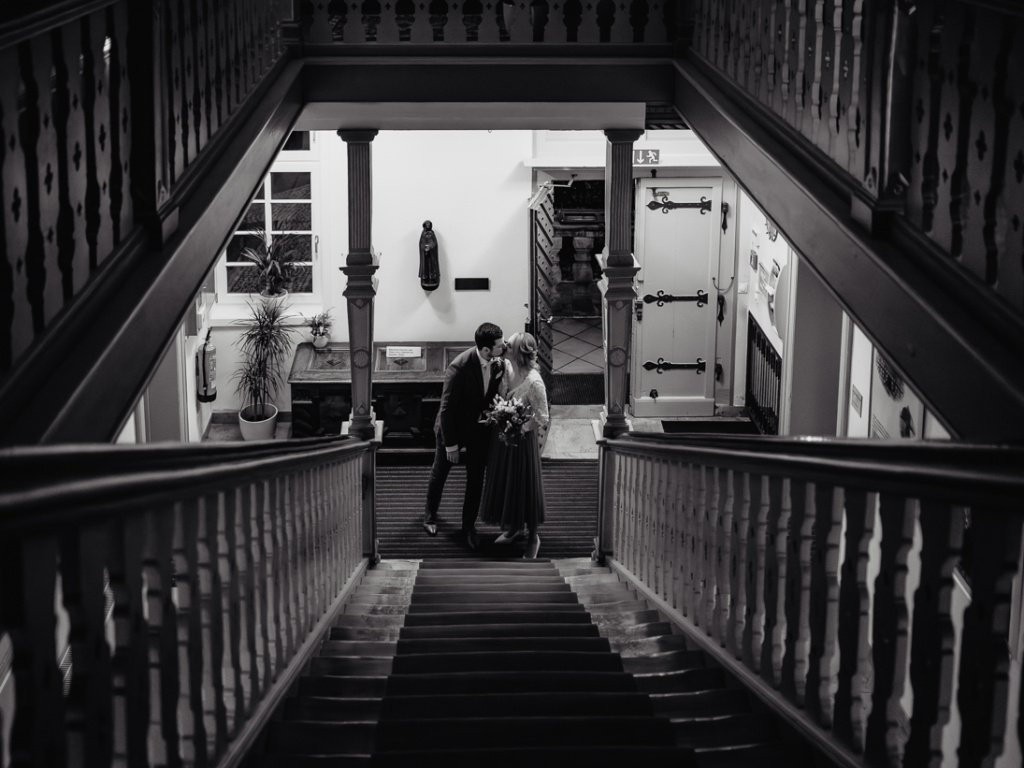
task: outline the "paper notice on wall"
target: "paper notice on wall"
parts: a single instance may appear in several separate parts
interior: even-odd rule
[[[422,356],[422,347],[418,346],[386,346],[386,357],[390,359],[397,358],[417,358]]]

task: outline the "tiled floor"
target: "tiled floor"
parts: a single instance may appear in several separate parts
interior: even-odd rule
[[[554,340],[553,365],[555,373],[604,373],[604,360],[601,322],[600,318],[556,318],[552,322]]]

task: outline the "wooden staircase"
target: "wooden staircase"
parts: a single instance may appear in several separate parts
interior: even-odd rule
[[[730,685],[721,669],[714,666],[608,569],[581,558],[555,561],[496,560],[384,561],[366,574],[297,690],[266,731],[261,755],[249,759],[254,766],[509,766],[539,765],[648,766],[810,766],[810,756],[801,742],[781,739],[774,717],[754,710],[746,690]]]

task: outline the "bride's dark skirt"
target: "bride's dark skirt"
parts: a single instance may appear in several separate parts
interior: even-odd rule
[[[495,432],[492,436],[482,507],[481,520],[486,523],[500,525],[504,531],[519,531],[524,525],[534,531],[544,520],[544,500],[540,452],[536,429],[525,434],[517,446],[511,447],[499,440]]]

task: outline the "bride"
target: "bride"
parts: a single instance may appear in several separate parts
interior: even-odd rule
[[[483,499],[483,521],[500,525],[504,532],[496,540],[495,544],[509,544],[527,533],[529,537],[525,558],[536,558],[540,543],[537,526],[544,520],[544,503],[538,430],[548,427],[549,419],[546,388],[538,370],[536,340],[530,333],[516,333],[509,340],[504,359],[506,373],[501,380],[499,394],[502,398],[518,398],[530,407],[531,416],[523,426],[523,439],[510,445],[498,438],[497,429],[492,436]]]

